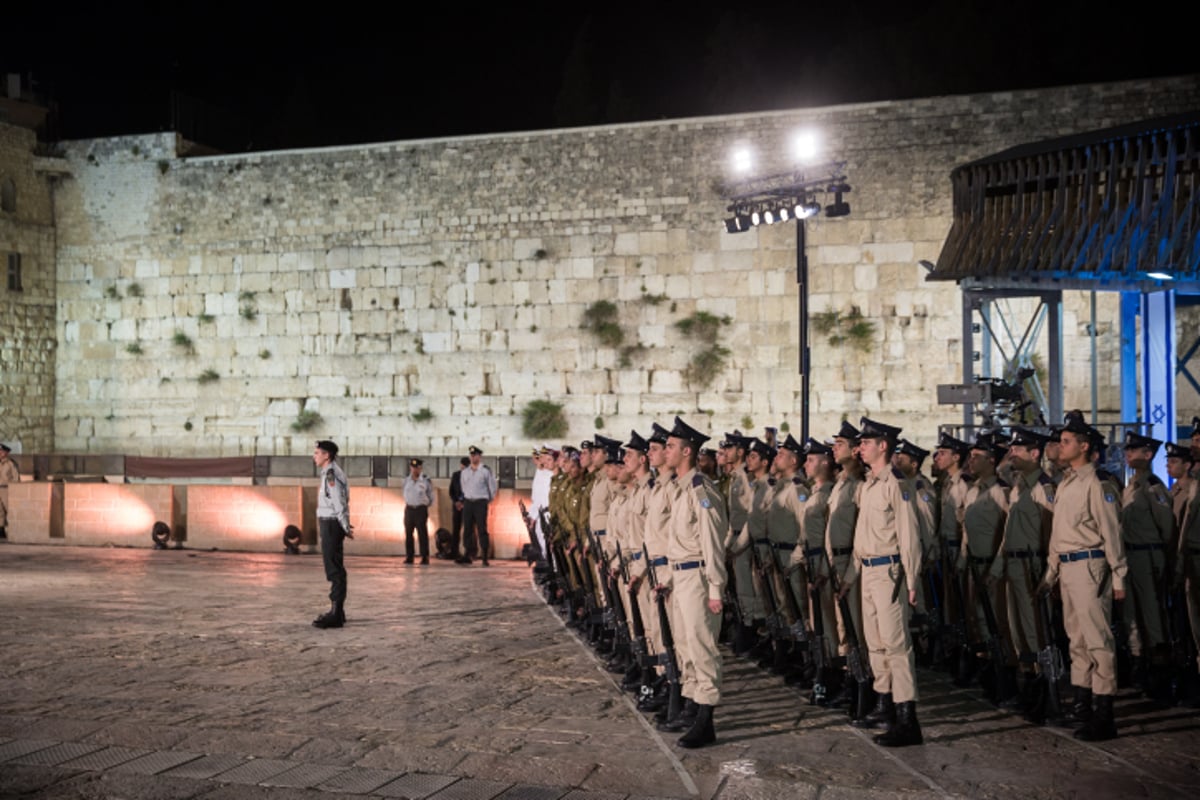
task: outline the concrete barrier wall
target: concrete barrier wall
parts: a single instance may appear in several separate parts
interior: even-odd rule
[[[173,542],[189,548],[265,552],[282,551],[283,530],[290,524],[302,529],[302,548],[309,552],[319,551],[316,517],[317,487],[305,485],[273,486],[26,482],[10,486],[8,539],[18,543],[55,543],[91,546],[152,547],[151,530],[157,520],[171,526]],[[349,555],[405,556],[403,492],[397,487],[351,486],[350,507],[355,536],[346,546]],[[528,540],[517,501],[529,502],[528,490],[501,490],[490,508],[489,521],[493,555],[497,558],[516,558]],[[452,505],[444,485],[438,489],[428,522],[431,552],[435,550],[434,537],[438,527],[452,528]]]

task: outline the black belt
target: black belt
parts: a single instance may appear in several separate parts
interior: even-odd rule
[[[969,556],[967,560],[972,564],[979,566],[980,565],[986,565],[992,563],[993,559],[992,557],[979,557]]]
[[[894,555],[865,558],[861,560],[863,566],[873,567],[883,565],[899,563],[901,560],[899,553]]]
[[[1093,549],[1080,551],[1064,554],[1060,554],[1059,558],[1062,563],[1066,563],[1084,560],[1102,558],[1106,557],[1104,551],[1100,549]]]
[[[671,566],[675,571],[696,569],[705,566],[705,561],[702,560],[698,561],[691,561],[677,563]]]
[[[428,505],[424,504],[406,504],[406,508],[415,509],[428,509]]]
[[[772,542],[771,545],[775,550],[794,550],[796,545],[794,543],[776,542]]]
[[[606,534],[606,529],[601,529],[603,530],[593,531],[594,536],[605,536]]]
[[[664,566],[668,564],[668,558],[664,556],[649,560],[648,564],[655,567]]]
[[[754,544],[763,545],[771,545],[771,539],[763,537],[765,538],[757,538],[753,540]]]
[[[945,545],[949,548],[956,548],[960,547],[961,541],[960,539],[945,539]]]
[[[1005,556],[1009,558],[1017,558],[1019,559],[1032,558],[1036,555],[1040,555],[1028,550],[1015,551],[1007,550],[1005,552]]]
[[[636,561],[641,559],[643,554],[642,552],[635,552],[629,556],[630,561]]]
[[[1133,543],[1126,544],[1126,549],[1130,551],[1158,551],[1163,549],[1164,545],[1160,543],[1137,544]]]
[[[815,547],[813,548],[806,548],[804,551],[804,556],[807,558],[814,558],[822,554],[824,548],[820,547]]]
[[[491,498],[464,498],[464,502],[489,502]]]
[[[853,546],[846,546],[848,547],[837,548],[833,548],[832,552],[834,556],[842,556],[851,554],[853,551]]]

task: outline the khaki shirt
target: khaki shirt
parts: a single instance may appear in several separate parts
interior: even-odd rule
[[[783,479],[778,482],[778,490],[774,492],[767,510],[767,535],[772,543],[789,544],[795,547],[800,531],[800,518],[809,495],[809,490],[803,479],[797,476],[789,479]]]
[[[693,469],[675,479],[680,490],[672,507],[669,528],[670,535],[667,554],[672,565],[690,561],[703,561],[703,573],[707,579],[709,600],[721,600],[726,580],[724,540],[728,525],[723,502],[713,482],[703,474]]]
[[[939,537],[944,548],[947,542],[952,542],[954,550],[961,548],[963,511],[969,486],[961,471],[945,479],[940,499],[939,526]]]
[[[800,537],[791,556],[791,565],[803,565],[806,569],[812,566],[816,567],[818,575],[825,575],[827,565],[825,556],[827,531],[830,511],[830,503],[835,484],[831,481],[818,486],[811,487],[801,510],[800,529]],[[823,552],[810,558],[808,553],[817,548]],[[816,574],[809,577],[815,578]]]
[[[1041,468],[1028,473],[1018,473],[1013,486],[1008,491],[1008,512],[999,549],[1000,554],[1009,557],[1016,553],[1031,553],[1036,556],[1046,551],[1052,523],[1052,511],[1055,495],[1055,486]],[[989,571],[992,576],[998,578],[1002,576],[1004,569],[1004,558],[996,558]],[[1030,562],[1029,568],[1034,570],[1036,562]]]
[[[19,470],[15,462],[9,457],[0,463],[0,486],[6,486],[10,484],[20,483],[20,477]]]
[[[1067,470],[1058,486],[1050,543],[1046,582],[1056,582],[1061,564],[1060,555],[1086,550],[1102,549],[1113,574],[1113,591],[1123,591],[1127,567],[1123,544],[1120,536],[1118,498],[1114,491],[1097,477],[1094,465],[1086,464],[1077,469]]]
[[[1171,499],[1162,481],[1148,471],[1135,473],[1123,492],[1121,510],[1119,515],[1123,541],[1127,544],[1166,544],[1170,538],[1175,521]]]
[[[828,501],[827,522],[825,537],[825,545],[829,562],[835,563],[835,551],[853,547],[858,513],[858,499],[863,483],[861,479],[843,470],[833,482]],[[852,558],[847,560],[846,572],[839,577],[843,583],[854,579],[855,572],[851,563]]]
[[[742,552],[751,544],[764,545],[767,538],[767,524],[768,512],[775,493],[775,480],[768,476],[755,480],[751,484],[751,502],[745,525],[740,534],[736,538],[736,552]]]
[[[727,512],[730,528],[726,541],[727,548],[732,547],[735,539],[742,532],[752,505],[753,495],[750,478],[746,472],[743,465],[739,465],[731,471],[728,485]]]
[[[623,553],[628,564],[630,579],[642,576],[646,571],[643,552],[647,522],[647,509],[651,491],[650,486],[652,475],[648,473],[636,480],[629,488],[627,498],[623,505],[623,519],[621,540]],[[636,560],[632,560],[634,553],[640,554]]]
[[[936,523],[937,497],[932,485],[928,478],[919,472],[909,479],[910,488],[917,513],[923,553],[925,561],[935,560],[939,557],[940,549],[940,543],[937,537]]]
[[[646,550],[652,559],[666,557],[670,540],[670,519],[678,488],[673,475],[661,473],[650,480],[647,484],[646,511],[643,531]],[[671,571],[668,564],[655,568],[657,580],[668,585],[671,579]]]
[[[960,549],[962,559],[973,558],[991,558],[995,556],[1003,531],[1008,503],[1006,489],[994,475],[976,481],[967,491],[963,509],[963,539]]]
[[[920,578],[921,562],[921,548],[919,536],[919,525],[911,492],[903,475],[886,464],[879,475],[872,474],[864,481],[858,504],[859,512],[854,537],[854,557],[848,574],[855,581],[862,566],[861,559],[899,554],[909,592],[915,591]]]

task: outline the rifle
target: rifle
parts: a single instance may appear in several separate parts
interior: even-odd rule
[[[1044,697],[1044,701],[1040,703],[1034,701],[1027,715],[1030,721],[1040,724],[1047,721],[1054,725],[1063,718],[1059,694],[1059,683],[1065,675],[1063,660],[1054,635],[1054,623],[1049,591],[1036,594],[1040,613],[1046,634],[1046,645],[1038,651],[1037,660]]]
[[[602,616],[605,626],[613,630],[618,646],[625,646],[629,644],[629,631],[624,606],[617,596],[612,584],[611,576],[599,538],[595,533],[589,529],[588,533],[590,549],[595,558],[603,592],[606,603],[606,607]]]
[[[771,585],[766,578],[764,568],[755,543],[752,538],[749,547],[751,558],[751,577],[754,590],[763,603],[768,634],[769,638],[773,641],[783,638],[781,616],[772,591]]]
[[[808,651],[815,670],[812,694],[810,700],[812,704],[823,705],[827,697],[826,685],[823,679],[823,673],[827,666],[826,660],[824,623],[820,603],[820,590],[815,581],[817,570],[808,549],[806,552],[806,566],[808,574],[808,584],[812,605],[811,614],[813,633],[808,645]],[[829,558],[823,547],[818,548],[825,559]]]
[[[837,601],[848,643],[847,648],[846,663],[851,676],[857,684],[857,699],[854,707],[860,716],[867,713],[867,694],[873,683],[874,677],[868,660],[863,660],[862,645],[855,627],[848,599],[842,593],[842,585],[835,568],[826,551],[825,556],[830,573],[831,588]]]
[[[954,558],[946,552],[947,548],[942,547],[943,573],[948,576],[949,583],[953,589],[958,611],[957,621],[949,625],[946,632],[948,642],[953,643],[958,652],[958,662],[955,668],[955,685],[964,686],[969,682],[969,672],[973,655],[968,640],[966,621],[968,609],[963,590],[962,578],[952,566]]]
[[[529,541],[529,548],[527,551],[527,562],[531,565],[538,562],[546,561],[536,534],[536,522],[530,514],[523,500],[518,500],[519,509],[527,530]]]
[[[681,677],[666,605],[666,595],[661,592],[654,565],[647,548],[643,542],[643,556],[646,560],[647,572],[656,603],[663,648],[663,652],[659,656],[659,661],[663,666],[668,682],[675,687],[681,687]],[[668,707],[668,718],[677,717],[680,712],[681,698],[679,690],[671,690],[670,695],[670,703]]]
[[[540,521],[547,545],[547,559],[553,572],[559,577],[555,589],[555,596],[561,593],[565,612],[570,616],[572,609],[572,598],[570,589],[573,585],[560,543],[555,542],[554,527],[551,522],[546,507],[541,507],[538,511]]]
[[[632,650],[639,666],[645,666],[648,650],[644,626],[640,611],[640,606],[637,595],[631,585],[628,564],[624,556],[619,542],[617,542],[615,551],[617,556],[620,576],[625,585],[629,600],[629,624],[632,635]]]
[[[1013,683],[1008,667],[1010,654],[1007,641],[999,629],[988,587],[980,579],[975,565],[968,556],[966,563],[969,577],[976,590],[977,599],[983,611],[988,636],[986,644],[995,676],[995,684],[993,690],[994,702],[998,703],[1011,697],[1016,694],[1016,688]]]

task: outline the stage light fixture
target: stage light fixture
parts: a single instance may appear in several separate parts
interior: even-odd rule
[[[751,213],[750,218],[752,226],[758,226],[762,221],[762,216],[759,211],[756,210]]]
[[[764,223],[769,225],[774,223],[776,221],[775,214],[773,210],[768,209],[764,211],[763,216]]]
[[[737,217],[728,218],[724,221],[727,233],[731,234],[741,232],[738,226]]]
[[[843,195],[841,191],[837,191],[834,195],[834,203],[826,206],[825,211],[826,216],[832,218],[846,216],[850,214],[850,205],[843,200]]]
[[[1152,279],[1164,281],[1169,281],[1174,279],[1174,276],[1166,273],[1160,272],[1148,272],[1147,276]]]
[[[785,205],[778,208],[777,211],[778,217],[780,222],[786,222],[790,218],[791,214],[789,206]]]
[[[819,140],[817,134],[812,131],[799,131],[793,135],[791,142],[791,148],[793,159],[798,162],[806,162],[811,161],[817,156],[819,149]]]
[[[734,170],[739,173],[747,173],[753,168],[753,154],[749,147],[742,146],[735,149],[732,155],[732,161]]]

